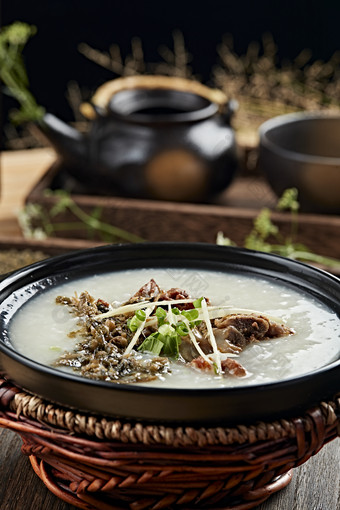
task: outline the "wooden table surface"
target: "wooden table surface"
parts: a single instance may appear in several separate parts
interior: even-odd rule
[[[10,151],[2,152],[0,155],[1,170],[0,171],[0,237],[21,236],[21,232],[17,220],[17,215],[24,203],[25,198],[30,190],[43,174],[49,166],[56,158],[54,151],[51,149],[32,149],[34,150]]]
[[[338,439],[323,448],[318,454],[303,465],[295,470],[293,479],[289,486],[259,506],[257,510],[340,510],[340,443]],[[48,491],[31,469],[28,459],[21,454],[20,449],[21,440],[13,433],[7,430],[0,429],[0,510],[71,510],[73,507],[59,500]],[[29,151],[2,153],[1,162],[0,230],[0,237],[21,237],[20,229],[16,218],[18,211],[22,206],[25,196],[55,158],[53,151],[49,149],[37,149]]]

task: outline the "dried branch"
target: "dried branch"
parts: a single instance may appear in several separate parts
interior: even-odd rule
[[[192,78],[192,69],[189,65],[192,59],[192,57],[186,49],[183,34],[178,30],[173,32],[173,37],[174,47],[172,51],[167,47],[163,45],[159,47],[159,53],[162,58],[165,61],[155,65],[155,71],[160,74],[164,74],[172,76],[176,76],[186,78]]]
[[[105,52],[92,48],[85,43],[81,43],[78,47],[79,51],[88,59],[120,76],[127,76],[143,74],[161,74],[189,78],[193,77],[191,68],[189,64],[192,58],[186,49],[183,34],[179,31],[174,31],[173,36],[174,46],[172,50],[165,46],[159,47],[159,52],[164,61],[156,63],[146,63],[144,57],[144,53],[141,40],[136,37],[131,40],[131,54],[129,54],[123,59],[120,48],[117,44],[112,44],[109,49],[109,52]]]
[[[73,112],[74,117],[76,122],[84,122],[85,118],[80,111],[80,106],[84,100],[83,95],[78,83],[74,81],[69,82],[67,87],[66,98]]]
[[[279,102],[283,105],[301,109],[317,109],[331,106],[340,107],[340,97],[338,93],[340,86],[339,55],[335,54],[328,62],[317,60],[310,63],[312,55],[310,50],[302,50],[292,62],[278,62],[277,47],[271,34],[264,34],[262,41],[262,47],[256,43],[250,43],[246,55],[238,56],[233,49],[233,41],[231,37],[224,37],[217,49],[221,64],[213,69],[215,82],[227,95],[235,97],[241,103],[243,98]]]

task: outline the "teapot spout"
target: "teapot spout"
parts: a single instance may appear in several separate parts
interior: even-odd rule
[[[39,124],[39,128],[51,144],[56,151],[66,163],[79,165],[83,161],[86,159],[86,143],[83,135],[75,129],[62,121],[52,114],[46,113]]]

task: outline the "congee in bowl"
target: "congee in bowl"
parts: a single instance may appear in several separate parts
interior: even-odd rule
[[[127,270],[92,276],[63,284],[38,296],[26,304],[19,312],[9,331],[13,346],[24,356],[40,363],[58,368],[69,367],[74,373],[88,378],[127,384],[139,383],[162,387],[191,388],[226,387],[277,381],[310,372],[337,359],[340,349],[340,321],[334,312],[314,299],[285,286],[273,283],[263,278],[212,271],[189,269],[155,269]]]
[[[340,324],[340,282],[334,277],[310,267],[278,257],[244,250],[212,246],[161,243],[135,246],[110,246],[52,259],[15,273],[2,283],[1,319],[2,323],[1,362],[7,375],[21,387],[64,405],[106,414],[143,419],[192,422],[241,421],[287,414],[331,397],[339,390]]]

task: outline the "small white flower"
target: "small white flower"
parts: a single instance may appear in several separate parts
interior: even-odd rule
[[[35,228],[35,229],[31,231],[31,238],[37,240],[43,240],[47,239],[47,234],[42,230],[44,229],[39,228]]]

